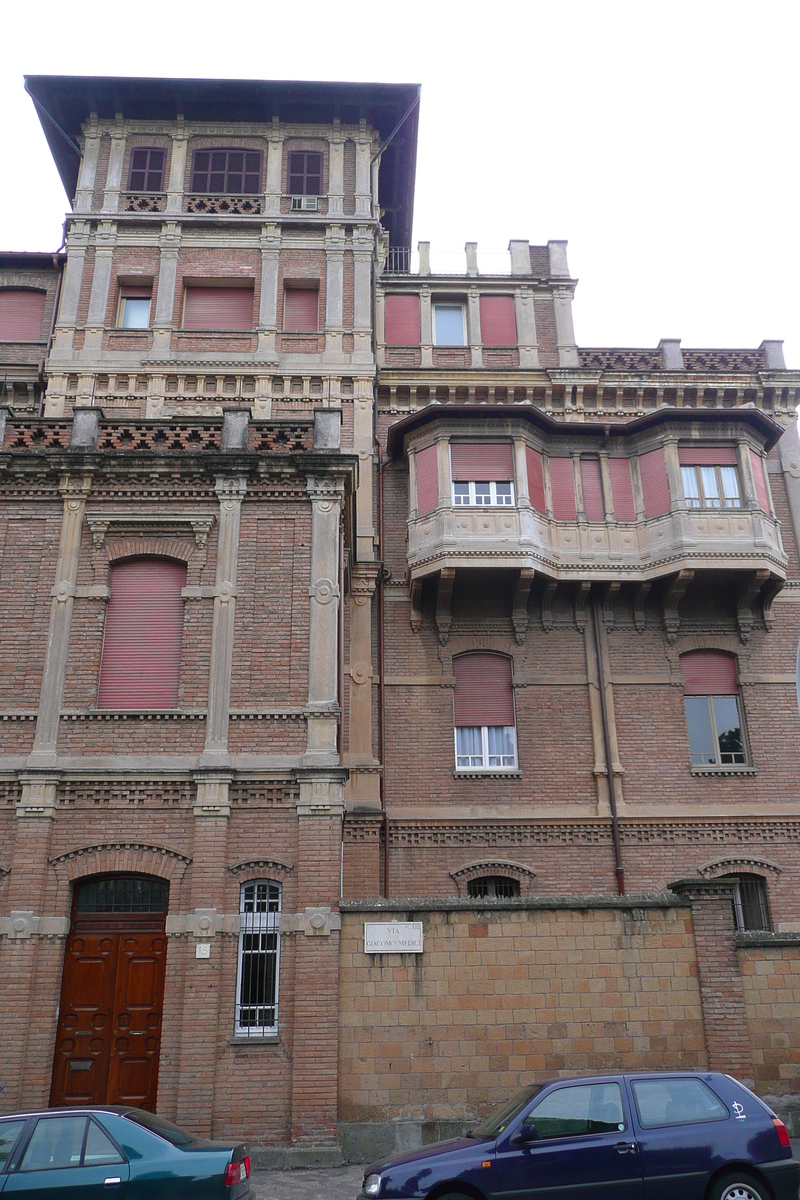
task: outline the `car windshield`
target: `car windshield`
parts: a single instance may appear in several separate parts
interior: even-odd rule
[[[476,1138],[487,1139],[496,1138],[507,1126],[529,1101],[533,1099],[542,1088],[543,1084],[533,1084],[528,1086],[520,1091],[504,1106],[471,1131],[469,1136]]]
[[[144,1110],[138,1110],[134,1112],[128,1112],[124,1114],[125,1119],[137,1124],[167,1141],[174,1146],[178,1147],[190,1145],[195,1141],[193,1137],[163,1118]]]

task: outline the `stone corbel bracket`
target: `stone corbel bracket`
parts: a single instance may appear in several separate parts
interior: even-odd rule
[[[199,548],[204,547],[215,520],[214,514],[199,514],[158,510],[151,513],[134,513],[126,511],[96,511],[86,514],[86,519],[92,533],[93,543],[96,548],[101,548],[109,531],[125,534],[136,528],[167,529],[171,532],[181,532],[191,528],[196,543]]]
[[[24,940],[34,937],[66,937],[69,930],[69,918],[65,917],[43,916],[37,916],[30,910],[14,910],[8,916],[0,917],[0,934],[12,940]]]
[[[341,917],[339,913],[335,913],[328,907],[312,907],[305,907],[303,912],[295,914],[281,914],[279,927],[281,934],[302,933],[308,936],[330,936],[333,932],[341,929]]]

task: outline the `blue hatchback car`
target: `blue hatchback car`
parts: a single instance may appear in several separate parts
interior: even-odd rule
[[[785,1126],[759,1098],[731,1077],[723,1074],[684,1072],[571,1078],[530,1085],[464,1138],[446,1141],[371,1164],[364,1173],[361,1200],[556,1200],[759,1200],[797,1200],[800,1175]]]

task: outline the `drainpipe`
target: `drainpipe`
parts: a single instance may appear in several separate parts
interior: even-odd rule
[[[596,650],[606,764],[611,815],[612,838],[614,849],[616,883],[619,895],[625,895],[625,875],[622,861],[617,802],[617,781],[613,770],[610,737],[610,728],[606,692],[606,683],[601,640],[599,604],[597,593],[593,589],[592,598],[592,609],[595,644]]]

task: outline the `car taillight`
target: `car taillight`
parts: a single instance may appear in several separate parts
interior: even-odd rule
[[[778,1118],[773,1118],[773,1124],[775,1127],[778,1137],[780,1145],[784,1147],[791,1147],[791,1144],[788,1132],[784,1123]]]
[[[226,1167],[224,1181],[226,1186],[232,1187],[246,1180],[250,1175],[250,1166],[251,1162],[249,1154],[243,1160],[229,1163]]]

